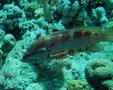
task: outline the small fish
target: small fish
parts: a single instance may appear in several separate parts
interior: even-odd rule
[[[68,52],[72,51],[76,51],[81,49],[82,48],[92,47],[90,46],[95,45],[100,42],[107,41],[113,41],[113,26],[108,27],[106,26],[105,28],[105,25],[103,29],[103,27],[90,26],[92,27],[85,27],[77,28],[70,30],[63,31],[51,34],[52,35],[48,35],[49,38],[44,38],[40,37],[38,40],[31,45],[23,57],[22,61],[25,62],[29,62],[33,63],[42,62],[48,60],[46,61],[51,60],[53,60],[51,59],[62,57],[68,54]]]

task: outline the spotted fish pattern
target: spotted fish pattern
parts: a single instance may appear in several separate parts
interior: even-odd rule
[[[46,36],[50,38],[42,37],[41,37],[31,45],[23,57],[22,61],[27,62],[36,63],[40,61],[51,60],[55,58],[58,58],[63,56],[67,54],[73,53],[73,52],[81,49],[82,48],[86,48],[92,46],[90,45],[94,45],[101,41],[111,41],[113,40],[112,36],[113,38],[113,31],[111,27],[110,26],[110,31],[108,27],[107,29],[109,30],[103,30],[105,31],[101,30],[104,28],[96,27],[84,27],[82,28],[78,28],[70,30],[63,31],[61,32],[57,32]]]

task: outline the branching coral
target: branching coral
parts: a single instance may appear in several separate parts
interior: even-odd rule
[[[95,24],[96,23],[107,23],[108,22],[108,18],[107,18],[105,9],[102,7],[97,7],[96,9],[92,9],[92,18]],[[95,21],[96,21],[96,22],[95,23]]]
[[[37,0],[37,2],[41,4],[43,8],[44,15],[45,21],[46,19],[49,23],[50,20],[50,23],[53,19],[52,8],[51,7],[55,5],[57,5],[55,4],[59,1],[57,0],[53,0],[49,2],[49,0]]]

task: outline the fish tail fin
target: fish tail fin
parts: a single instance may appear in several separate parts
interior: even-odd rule
[[[103,32],[103,38],[107,41],[113,42],[113,28],[108,30],[107,30]]]

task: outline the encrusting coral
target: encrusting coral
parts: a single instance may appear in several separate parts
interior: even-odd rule
[[[67,84],[67,90],[90,90],[89,86],[86,82],[78,80],[72,80],[71,82]]]
[[[1,46],[1,50],[3,51],[3,58],[5,59],[10,50],[15,46],[16,42],[16,38],[11,34],[6,34],[3,40],[3,42]]]
[[[22,90],[25,90],[25,87],[36,80],[37,79],[37,75],[34,68],[32,67],[34,66],[28,65],[30,64],[20,62],[23,54],[24,54],[26,48],[30,47],[29,46],[33,41],[34,40],[35,40],[37,34],[35,30],[35,33],[32,32],[34,31],[30,32],[29,33],[29,37],[27,37],[20,41],[18,41],[10,53],[9,52],[6,58],[5,63],[3,66],[1,71],[4,76],[4,80],[2,84],[2,86],[6,89]],[[33,35],[30,35],[31,34]]]

